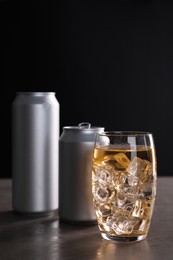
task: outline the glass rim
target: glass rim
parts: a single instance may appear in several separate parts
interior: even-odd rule
[[[153,135],[152,132],[146,131],[136,131],[138,130],[133,131],[129,130],[131,131],[127,130],[123,130],[121,131],[106,131],[98,133],[99,136],[136,136],[134,137],[139,136],[146,136]]]

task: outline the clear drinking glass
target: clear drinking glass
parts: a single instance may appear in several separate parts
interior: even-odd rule
[[[92,187],[93,201],[99,229],[103,238],[109,240],[113,240],[117,242],[126,242],[139,241],[145,239],[148,233],[152,217],[156,194],[157,178],[157,171],[156,154],[153,137],[152,133],[146,132],[133,131],[124,132],[110,131],[97,134],[93,155],[92,172]]]

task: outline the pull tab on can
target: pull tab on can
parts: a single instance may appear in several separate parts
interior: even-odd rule
[[[83,122],[78,124],[78,128],[81,129],[85,128],[86,129],[90,129],[91,128],[91,124],[88,122]]]

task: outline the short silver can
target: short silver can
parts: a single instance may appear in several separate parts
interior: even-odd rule
[[[60,220],[73,224],[82,225],[92,224],[96,224],[96,217],[93,205],[92,194],[92,156],[96,135],[98,133],[104,131],[104,127],[92,127],[90,123],[86,122],[82,122],[77,126],[65,126],[59,140],[59,207],[59,214]]]
[[[59,112],[60,106],[55,96],[55,92],[17,92],[14,100],[12,104],[12,206],[15,212],[25,215],[31,215],[33,216],[50,214],[58,209],[58,202],[59,158]]]

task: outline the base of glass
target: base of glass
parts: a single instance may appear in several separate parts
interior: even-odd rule
[[[117,243],[121,243],[134,242],[140,241],[145,239],[147,235],[143,235],[133,236],[129,237],[131,236],[113,236],[103,233],[101,233],[102,237],[107,240],[113,241]]]

